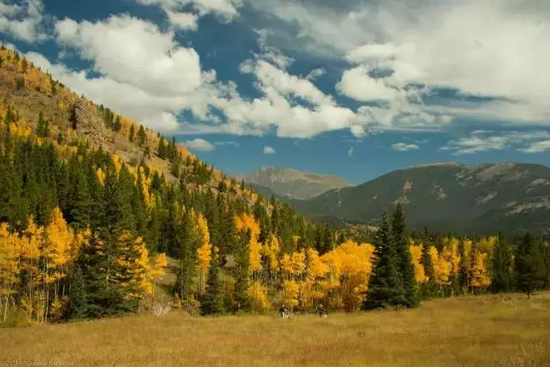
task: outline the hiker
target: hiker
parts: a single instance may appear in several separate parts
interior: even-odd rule
[[[281,317],[284,319],[286,319],[288,317],[287,314],[287,310],[284,304],[279,308],[281,309],[279,309]]]
[[[323,305],[321,304],[320,303],[317,307],[317,312],[318,310],[319,317],[327,318],[328,316],[327,312]]]

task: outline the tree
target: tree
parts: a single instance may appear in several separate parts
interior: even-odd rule
[[[49,121],[45,120],[42,112],[40,112],[37,127],[37,135],[42,138],[45,138],[49,137],[50,133],[49,128]]]
[[[129,136],[129,140],[130,142],[134,142],[135,136],[135,126],[132,124],[130,127]]]
[[[117,132],[121,130],[122,126],[121,120],[120,116],[117,115],[116,119],[115,119],[113,127],[116,132],[117,130]]]
[[[251,310],[251,301],[248,295],[249,281],[249,272],[250,262],[249,245],[251,237],[251,230],[246,231],[241,233],[237,246],[235,257],[236,257],[235,278],[236,278],[235,287],[235,298],[237,303],[236,308],[236,312],[242,311],[246,312]]]
[[[422,255],[421,260],[427,280],[426,282],[422,283],[421,288],[421,294],[422,298],[427,299],[435,296],[437,288],[434,266],[432,262],[429,250],[430,246],[428,242],[425,242],[422,247]]]
[[[138,143],[140,147],[142,147],[146,144],[147,140],[147,137],[143,125],[140,125],[138,132]]]
[[[515,264],[517,287],[519,291],[526,293],[528,297],[535,291],[543,287],[545,273],[544,260],[541,255],[540,250],[535,238],[529,233],[527,233],[519,244],[515,260]]]
[[[514,278],[513,265],[514,261],[513,254],[513,249],[510,243],[501,235],[499,235],[497,244],[494,249],[492,263],[492,272],[491,291],[496,293],[501,292],[512,292],[514,285]]]
[[[409,249],[409,238],[406,227],[404,214],[401,205],[397,204],[392,215],[391,236],[394,243],[396,253],[398,260],[398,271],[401,275],[401,279],[405,293],[406,302],[405,306],[410,307],[417,307],[419,304],[418,290],[415,278],[415,273],[414,266],[411,260],[411,255]]]
[[[206,292],[201,302],[201,315],[214,315],[222,313],[223,309],[223,300],[221,294],[222,291],[221,284],[219,277],[219,259],[217,255],[217,248],[213,247],[211,256],[212,256],[208,273],[206,288]]]
[[[392,238],[390,227],[387,216],[384,212],[379,228],[376,232],[374,240],[375,252],[375,262],[372,276],[370,280],[369,287],[366,298],[363,305],[363,309],[367,310],[379,308],[384,308],[392,306],[406,305],[407,301],[401,280],[399,276],[399,260],[395,247],[395,243]]]

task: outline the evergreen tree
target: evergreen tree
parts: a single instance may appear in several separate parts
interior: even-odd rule
[[[72,319],[82,319],[86,318],[87,314],[87,301],[84,275],[81,266],[77,265],[73,273],[70,292],[70,306],[69,317]]]
[[[491,291],[495,292],[512,292],[514,284],[513,261],[513,249],[510,243],[504,239],[502,235],[499,235],[497,243],[493,251]]]
[[[114,123],[113,127],[116,132],[117,130],[117,132],[121,130],[122,126],[121,120],[120,116],[117,116],[114,122]]]
[[[402,283],[399,274],[399,260],[392,237],[387,215],[384,212],[379,228],[376,232],[374,240],[375,252],[376,259],[374,264],[373,273],[370,280],[366,298],[363,305],[363,309],[367,310],[402,305],[407,303]]]
[[[414,275],[414,265],[412,264],[411,257],[409,250],[409,239],[405,222],[404,214],[401,205],[397,203],[392,216],[391,234],[398,260],[398,271],[400,274],[406,300],[405,306],[410,307],[417,307],[419,303],[418,291]]]
[[[42,138],[46,138],[49,137],[50,133],[49,128],[49,121],[45,120],[42,112],[40,112],[37,127],[37,135]]]
[[[167,149],[164,138],[160,138],[157,150],[157,154],[161,159],[165,159],[167,156]]]
[[[130,127],[129,136],[129,140],[130,142],[134,142],[135,138],[135,128],[133,124]]]
[[[248,295],[249,281],[249,269],[250,265],[249,244],[251,236],[250,230],[241,234],[237,247],[235,257],[236,264],[235,271],[236,272],[235,277],[236,278],[235,287],[236,311],[239,312],[247,312],[251,310],[252,303]]]
[[[144,127],[142,126],[144,125],[140,125],[138,132],[138,143],[140,147],[142,147],[147,143],[147,139]]]
[[[545,268],[544,264],[544,260],[541,255],[540,248],[532,235],[528,233],[523,238],[518,247],[515,262],[517,289],[522,292],[527,294],[528,298],[535,291],[541,289],[544,285]]]
[[[183,220],[174,228],[175,232],[174,235],[175,245],[179,249],[179,264],[175,286],[175,291],[183,302],[188,303],[189,298],[193,296],[195,283],[194,278],[196,274],[196,264],[197,250],[199,246],[199,240],[196,225],[196,217],[193,209],[185,209],[185,213],[183,213]],[[175,218],[181,218],[181,214],[176,214]]]
[[[201,315],[216,315],[222,313],[223,311],[222,285],[219,276],[219,260],[213,246],[212,258],[208,272],[206,288],[206,292],[201,303]]]

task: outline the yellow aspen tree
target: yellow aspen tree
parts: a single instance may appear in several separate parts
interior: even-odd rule
[[[45,275],[41,270],[40,261],[44,238],[44,228],[36,225],[33,218],[29,217],[26,228],[22,237],[22,249],[21,254],[22,270],[25,274],[27,278],[25,289],[21,299],[21,307],[29,322],[43,322],[45,309],[44,304],[45,295],[40,285],[43,284],[42,280]]]
[[[5,322],[7,318],[7,314],[9,307],[10,297],[15,293],[15,289],[19,282],[21,246],[21,241],[19,235],[16,233],[10,233],[7,223],[0,223],[0,297],[1,295],[0,303],[3,322]]]
[[[263,311],[269,309],[269,302],[266,287],[258,280],[252,282],[247,291],[247,293],[253,304],[253,310],[258,311]]]
[[[437,250],[436,246],[431,246],[429,252],[434,268],[435,278],[436,283],[441,286],[441,285],[445,285],[449,283],[451,270],[451,264],[442,257]]]
[[[491,283],[491,278],[487,266],[487,262],[488,254],[484,253],[476,252],[474,255],[474,260],[472,266],[472,286],[483,290],[487,288]]]
[[[75,240],[73,232],[69,228],[59,208],[56,208],[51,212],[50,223],[45,230],[45,240],[43,241],[42,256],[43,288],[45,295],[45,300],[44,304],[45,310],[45,319],[46,323],[49,314],[50,296],[50,289],[53,285],[54,301],[57,302],[59,298],[60,280],[68,273],[67,265],[71,259],[71,249],[74,245]]]
[[[155,295],[155,291],[158,280],[166,274],[166,269],[168,266],[168,261],[166,256],[163,252],[154,257],[148,276],[152,282],[152,286],[153,294],[152,292],[153,299]]]
[[[409,246],[409,251],[411,256],[411,260],[414,266],[414,271],[415,281],[420,284],[428,281],[428,277],[426,276],[424,267],[421,260],[422,256],[423,247],[422,243],[417,245],[413,244]]]
[[[197,258],[199,269],[199,290],[201,293],[204,292],[206,274],[208,270],[210,263],[212,259],[212,246],[210,243],[210,236],[207,221],[201,212],[199,215],[197,218],[197,226],[199,237],[199,247],[197,250]]]
[[[106,177],[105,173],[102,169],[101,167],[96,170],[96,174],[101,185],[104,185]]]

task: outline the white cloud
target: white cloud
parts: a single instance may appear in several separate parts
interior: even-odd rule
[[[22,0],[19,5],[0,3],[0,32],[9,34],[16,39],[22,41],[29,43],[43,41],[48,38],[42,30],[43,15],[43,4],[41,0]]]
[[[220,142],[215,142],[214,145],[219,146],[230,146],[239,147],[240,145],[239,143],[232,141],[222,141]]]
[[[171,24],[181,29],[196,30],[196,18],[194,23],[195,27],[182,27],[183,24],[188,25],[190,20],[189,18],[185,19],[183,17],[173,16],[174,12],[178,11],[187,6],[191,6],[196,13],[200,16],[203,16],[212,13],[220,20],[228,23],[239,16],[239,9],[242,5],[241,0],[135,0],[139,3],[146,5],[158,5],[165,11]]]
[[[541,141],[533,143],[530,147],[527,148],[522,150],[523,152],[528,153],[539,153],[544,152],[550,150],[550,140],[544,140],[546,141]]]
[[[359,139],[366,135],[364,127],[360,125],[352,125],[350,129],[351,132],[354,136],[355,137]]]
[[[353,155],[354,151],[354,147],[349,147],[348,152],[347,151],[348,158],[351,158]]]
[[[199,57],[195,50],[181,47],[175,42],[173,32],[162,33],[157,26],[149,22],[123,15],[124,16],[113,16],[104,21],[93,23],[86,21],[80,23],[75,27],[74,21],[68,20],[61,21],[56,26],[59,42],[76,48],[82,57],[93,61],[95,70],[102,74],[111,76],[118,81],[130,84],[148,91],[159,96],[168,97],[192,91],[201,85],[201,71]]]
[[[185,30],[198,30],[198,18],[195,14],[184,12],[175,12],[167,9],[166,13],[168,17],[169,21],[173,27],[178,29]]]
[[[351,0],[345,3],[323,2],[303,1],[290,3],[285,0],[250,0],[250,4],[259,10],[275,16],[289,25],[278,39],[280,45],[316,54],[326,58],[345,58],[350,62],[365,68],[378,67],[393,70],[393,75],[384,78],[384,85],[365,79],[360,82],[350,79],[348,83],[341,82],[342,90],[360,101],[371,99],[371,90],[377,98],[391,98],[384,86],[400,89],[411,84],[453,88],[467,95],[486,96],[506,99],[459,108],[438,108],[439,113],[449,116],[463,116],[532,125],[536,124],[548,126],[550,121],[550,74],[546,71],[550,61],[550,4],[546,1],[527,0],[523,1],[509,0],[486,1],[468,0],[463,1],[449,0],[416,0],[412,6],[409,0],[378,2],[363,0]],[[363,79],[361,69],[351,69],[346,76],[353,75]],[[426,113],[436,112],[430,107],[424,107]],[[297,26],[298,32],[290,31]]]
[[[197,139],[187,141],[180,144],[183,146],[187,148],[188,149],[196,151],[209,152],[213,151],[217,148],[212,144],[206,140],[199,138],[195,138]]]
[[[276,154],[276,153],[275,149],[270,146],[264,146],[263,151],[264,154]]]
[[[420,146],[416,144],[397,143],[396,143],[392,145],[392,148],[395,150],[404,152],[405,151],[416,150],[420,149]]]
[[[398,98],[399,91],[386,85],[383,78],[376,79],[370,76],[368,67],[364,66],[360,66],[353,69],[344,71],[341,81],[336,86],[337,90],[343,94],[358,101],[383,100],[393,100]]]
[[[522,132],[510,131],[492,135],[489,131],[479,130],[471,133],[470,136],[461,138],[457,140],[451,140],[444,146],[440,150],[454,151],[453,155],[459,155],[470,154],[494,150],[503,150],[513,148],[526,153],[536,153],[545,151],[548,143],[545,139],[550,139],[550,133],[545,131],[534,131]]]
[[[325,69],[321,68],[319,68],[312,70],[306,77],[306,79],[311,80],[317,79],[317,78],[326,74],[326,73]]]

